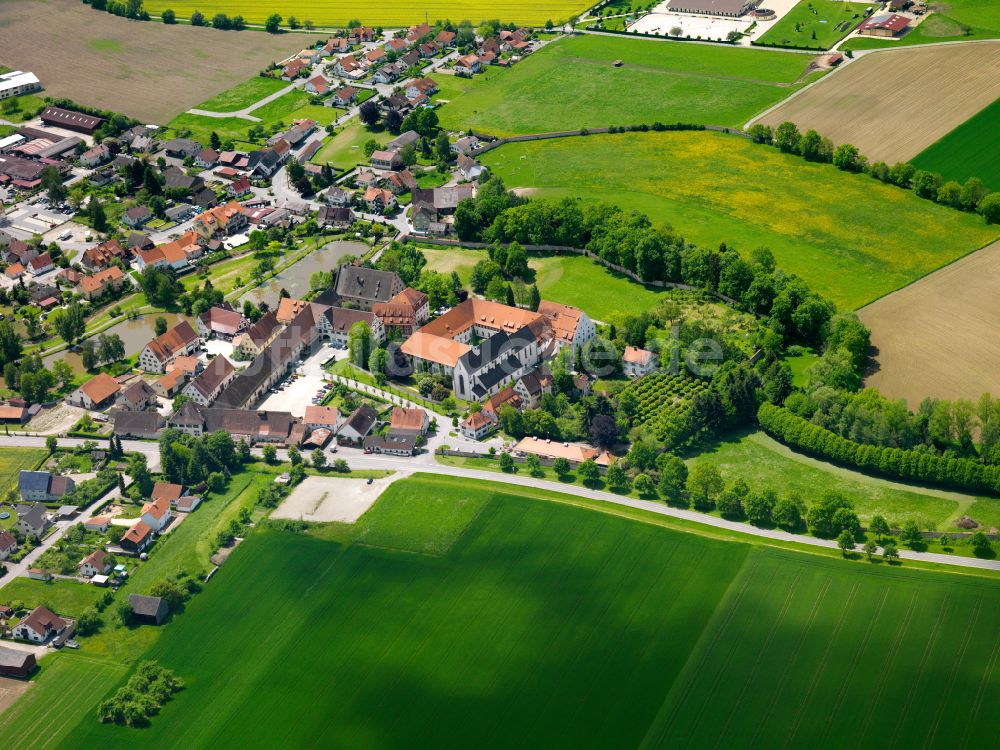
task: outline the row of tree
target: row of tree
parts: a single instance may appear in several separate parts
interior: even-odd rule
[[[207,480],[211,473],[221,473],[227,476],[250,458],[249,445],[244,441],[236,442],[226,431],[220,430],[197,437],[172,429],[167,429],[160,435],[159,446],[161,471],[166,481],[186,485],[196,485]]]
[[[913,190],[920,197],[964,211],[977,212],[989,223],[1000,223],[1000,192],[991,192],[979,178],[971,177],[963,184],[953,180],[944,181],[940,174],[918,169],[908,162],[900,162],[891,166],[883,161],[870,162],[854,145],[844,144],[834,147],[832,141],[811,128],[802,134],[794,123],[786,121],[774,128],[760,123],[751,126],[748,133],[755,142],[772,145],[787,153],[797,154],[809,161],[830,163],[844,171],[865,173],[882,182]]]
[[[942,456],[929,449],[907,449],[863,444],[844,438],[797,415],[789,410],[770,403],[760,405],[757,416],[759,424],[766,432],[787,445],[841,464],[890,477],[963,489],[978,492],[983,491],[994,493],[1000,491],[1000,467],[985,465],[975,460]]]

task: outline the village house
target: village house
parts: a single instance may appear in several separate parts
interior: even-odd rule
[[[0,529],[0,560],[6,560],[12,554],[17,553],[19,546],[16,538],[11,532],[6,529]]]
[[[121,388],[120,384],[116,380],[106,373],[100,373],[69,394],[65,401],[70,405],[92,410],[99,410],[112,405]]]
[[[475,182],[479,180],[486,171],[486,167],[483,166],[473,158],[464,154],[459,154],[457,161],[457,171],[461,178],[470,182]]]
[[[315,95],[322,96],[328,93],[330,86],[329,81],[321,75],[315,75],[304,84],[303,89],[307,92]]]
[[[607,467],[614,460],[608,452],[599,450],[590,446],[578,443],[553,441],[529,436],[521,439],[514,447],[514,451],[518,453],[532,453],[544,459],[554,460],[558,458],[565,458],[574,466],[592,458],[600,467]]]
[[[32,276],[38,276],[51,271],[55,268],[51,256],[47,253],[43,253],[28,261],[27,270]]]
[[[220,394],[236,376],[237,372],[233,366],[226,357],[220,354],[207,365],[204,370],[185,386],[183,393],[201,406],[210,406]]]
[[[522,375],[515,383],[513,387],[514,392],[521,398],[525,408],[535,409],[540,406],[542,395],[552,393],[552,378],[549,369],[543,365]]]
[[[643,377],[654,372],[657,366],[657,357],[653,352],[643,349],[630,346],[626,346],[622,359],[622,363],[623,373],[628,377],[633,379]]]
[[[120,408],[129,411],[142,411],[148,408],[156,408],[158,404],[157,392],[142,378],[136,380],[119,394],[117,403]]]
[[[80,165],[86,168],[94,168],[110,160],[112,156],[110,148],[107,144],[99,144],[83,152],[79,157],[79,161]]]
[[[91,578],[96,575],[105,575],[111,570],[112,564],[112,558],[106,551],[99,549],[92,552],[81,560],[77,567],[79,575],[85,578]]]
[[[495,430],[497,423],[492,420],[482,411],[476,411],[469,414],[460,424],[460,430],[462,435],[469,439],[478,441],[483,439]]]
[[[359,444],[367,437],[378,421],[378,416],[374,409],[367,406],[360,406],[347,418],[341,426],[337,437],[341,442]]]
[[[218,161],[219,156],[219,152],[209,147],[202,149],[194,160],[195,167],[196,166],[203,169],[208,169],[214,167]]]
[[[317,319],[318,334],[322,339],[331,343],[336,347],[347,348],[350,330],[353,325],[359,322],[365,322],[370,328],[372,340],[376,342],[381,342],[385,340],[385,329],[381,318],[369,311],[332,306],[333,307],[318,306]]]
[[[81,277],[77,286],[77,291],[84,299],[91,300],[120,289],[124,286],[131,283],[119,267],[112,266],[106,269],[87,276]]]
[[[315,405],[310,405],[306,407],[303,419],[303,424],[311,430],[326,429],[333,433],[337,432],[342,421],[339,410],[334,407]]]
[[[245,440],[251,444],[260,442],[277,443],[286,443],[296,420],[290,413],[274,411],[256,411],[240,408],[200,407],[189,401],[169,418],[167,426],[195,436],[222,430],[230,434],[234,440]]]
[[[391,432],[386,435],[370,435],[363,440],[364,452],[369,453],[397,456],[401,457],[412,456],[416,450],[416,436],[407,434],[399,434]]]
[[[482,64],[479,57],[475,54],[469,54],[456,59],[454,66],[454,71],[456,75],[463,76],[472,76],[482,71]]]
[[[92,531],[102,534],[106,533],[110,524],[110,516],[100,515],[102,516],[95,516],[88,519],[83,523],[85,530]]]
[[[65,631],[70,625],[69,621],[57,616],[44,606],[38,606],[33,610],[12,629],[12,637],[36,643],[45,643],[51,638],[57,637]]]
[[[393,209],[397,206],[397,201],[395,196],[392,191],[380,188],[368,187],[364,194],[363,199],[370,212],[380,214]]]
[[[159,397],[170,398],[179,392],[188,379],[199,371],[201,364],[197,357],[187,356],[179,356],[166,368],[167,373],[153,383],[153,389]]]
[[[372,312],[381,319],[387,331],[396,331],[408,336],[429,320],[429,296],[422,292],[408,287],[385,302],[372,304]]]
[[[304,72],[308,72],[310,65],[310,61],[302,58],[295,58],[283,66],[281,72],[281,79],[287,81],[291,81],[301,76]]]
[[[118,239],[110,239],[84,251],[81,260],[81,265],[86,269],[94,271],[108,267],[116,259],[127,260],[127,253]]]
[[[141,271],[148,267],[161,268],[171,267],[175,270],[183,269],[203,253],[204,249],[201,244],[201,239],[198,234],[193,231],[186,231],[180,238],[147,250],[140,250],[135,253],[136,259],[136,267]]]
[[[348,264],[341,267],[337,275],[336,292],[341,303],[349,302],[363,310],[371,310],[374,303],[387,302],[405,290],[405,286],[399,276],[394,272],[352,266]]]
[[[252,359],[259,355],[274,339],[281,330],[281,325],[276,316],[275,312],[271,311],[261,317],[257,322],[252,324],[233,339],[234,350],[239,352],[243,359]]]
[[[129,553],[137,555],[145,551],[153,543],[153,530],[144,521],[140,520],[131,526],[122,536],[119,541],[120,548]]]
[[[393,407],[390,418],[390,434],[417,436],[425,434],[429,428],[430,420],[428,413],[420,408]]]
[[[140,518],[142,522],[155,532],[159,532],[168,525],[172,518],[170,503],[168,499],[161,497],[144,504],[142,508]]]
[[[122,218],[123,223],[131,228],[138,228],[144,226],[152,217],[152,213],[148,207],[144,206],[135,206],[126,210]]]
[[[234,200],[223,205],[210,209],[195,217],[192,226],[193,230],[206,241],[215,237],[223,237],[231,235],[243,230],[248,226],[247,218],[242,205]]]
[[[188,356],[195,352],[200,345],[200,340],[197,334],[190,324],[185,320],[163,334],[150,341],[141,352],[138,360],[139,368],[147,372],[165,373],[167,366],[173,362],[178,356]]]
[[[183,495],[183,485],[160,481],[156,481],[150,493],[150,497],[151,501],[162,500],[168,502],[171,506],[175,505],[177,500]]]
[[[156,411],[131,412],[123,411],[112,411],[112,421],[114,433],[118,436],[124,438],[147,439],[156,439],[165,426],[165,419]]]
[[[226,341],[230,341],[249,326],[249,321],[240,313],[234,310],[230,304],[225,302],[219,306],[214,306],[198,317],[197,321],[198,335],[204,339],[219,338]]]
[[[53,502],[59,500],[65,495],[75,489],[75,481],[69,477],[58,475],[45,471],[37,471],[21,470],[19,474],[18,491],[22,500],[26,502]]]
[[[335,92],[328,103],[334,106],[347,107],[355,100],[359,92],[357,88],[348,85],[342,87]]]
[[[372,152],[370,159],[370,163],[373,169],[388,170],[394,170],[403,166],[401,158],[397,150],[377,150]]]
[[[322,205],[318,210],[316,219],[317,223],[321,228],[330,227],[345,229],[354,224],[357,218],[353,211],[346,207]]]

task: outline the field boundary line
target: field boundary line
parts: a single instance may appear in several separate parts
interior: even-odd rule
[[[970,720],[966,721],[961,743],[959,747],[966,747],[969,729],[973,726],[973,722],[978,716],[982,706],[984,694],[986,690],[992,683],[992,674],[996,666],[1000,652],[1000,637],[994,640],[994,646],[986,669],[980,681],[973,704]]]

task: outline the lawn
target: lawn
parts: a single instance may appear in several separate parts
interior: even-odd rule
[[[287,18],[294,16],[302,23],[307,19],[319,27],[346,27],[352,19],[360,19],[370,26],[399,27],[440,19],[470,19],[475,25],[484,20],[498,18],[502,21],[539,27],[549,20],[558,23],[584,11],[587,4],[572,0],[546,0],[540,3],[523,0],[512,2],[475,2],[471,0],[430,0],[418,3],[408,0],[374,7],[363,0],[347,0],[341,3],[334,3],[317,0],[285,0],[278,2],[271,0],[146,0],[143,7],[151,14],[157,15],[167,8],[173,9],[179,18],[189,18],[192,12],[199,11],[209,20],[218,12],[243,15],[249,24],[262,24],[271,13],[276,11]]]
[[[841,0],[801,0],[758,40],[758,44],[765,45],[771,44],[794,47],[828,49],[842,39],[862,21],[867,3],[845,2]]]
[[[43,96],[35,94],[26,94],[5,100],[0,110],[0,119],[16,122],[28,120],[35,116],[38,112],[45,104]]]
[[[0,601],[7,603],[21,600],[29,610],[43,604],[55,613],[73,616],[78,616],[93,605],[105,592],[99,588],[80,582],[60,579],[46,582],[23,577],[19,577],[7,582],[0,592]]]
[[[1000,189],[1000,138],[996,138],[1000,130],[1000,98],[929,147],[911,161],[918,168],[940,173],[945,180],[956,180],[962,182],[973,176],[980,178],[992,190]]]
[[[290,85],[288,82],[260,76],[256,76],[233,87],[200,104],[196,108],[208,111],[223,112],[238,111],[250,106],[264,98]]]
[[[842,308],[855,308],[898,288],[990,242],[1000,234],[1000,229],[983,224],[981,218],[920,199],[914,193],[877,182],[868,176],[843,173],[830,165],[811,163],[737,137],[708,132],[596,135],[506,145],[484,155],[481,160],[510,187],[538,187],[537,197],[577,197],[591,202],[610,201],[648,214],[656,224],[672,225],[689,241],[711,248],[724,242],[746,252],[761,245],[771,248],[780,267],[799,276]],[[892,231],[887,231],[884,216],[893,216]]]
[[[312,163],[321,164],[328,163],[337,170],[353,169],[357,164],[367,162],[363,149],[364,144],[371,139],[376,139],[381,144],[386,144],[391,137],[384,133],[374,133],[368,130],[358,118],[353,118],[333,137],[326,141],[311,159]]]
[[[995,729],[988,707],[1000,701],[1000,684],[994,678],[1000,581],[853,562],[682,533],[617,512],[599,512],[563,502],[548,502],[501,488],[469,487],[460,480],[417,477],[396,483],[361,523],[387,530],[352,545],[267,529],[254,534],[146,654],[175,671],[186,685],[140,735],[145,747],[591,747],[906,747],[946,738],[963,747],[992,746]],[[62,743],[70,747],[133,748],[140,732],[100,723],[87,711]],[[95,704],[106,690],[85,692]]]
[[[977,504],[994,519],[1000,514],[1000,500],[909,485],[863,474],[794,452],[763,433],[737,434],[691,459],[689,463],[706,461],[717,466],[726,481],[741,477],[755,488],[773,490],[781,496],[797,491],[807,503],[824,493],[834,491],[842,493],[852,501],[864,524],[875,514],[884,515],[895,528],[910,519],[916,520],[921,528],[953,532],[958,530],[953,523]]]
[[[451,102],[438,111],[443,126],[458,130],[468,129],[504,135],[659,122],[670,123],[680,122],[737,126],[792,93],[796,82],[804,73],[810,58],[793,53],[587,35],[554,42],[509,70],[490,69],[466,94],[450,90]],[[617,59],[625,62],[620,68],[612,65]]]
[[[943,9],[928,16],[918,25],[902,37],[897,39],[891,39],[864,37],[856,37],[845,43],[844,49],[863,50],[955,41],[970,41],[1000,38],[1000,6],[993,0],[950,0]]]

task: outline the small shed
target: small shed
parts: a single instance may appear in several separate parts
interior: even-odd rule
[[[161,625],[169,613],[169,606],[164,598],[134,594],[130,594],[128,600],[130,606],[137,621],[148,624]]]

